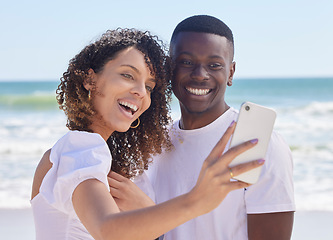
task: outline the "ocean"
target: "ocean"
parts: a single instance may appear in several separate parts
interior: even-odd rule
[[[297,210],[308,210],[333,211],[333,78],[288,78],[277,79],[234,79],[233,86],[227,88],[226,98],[229,105],[238,109],[243,101],[248,101],[274,108],[277,112],[277,119],[275,125],[275,130],[282,134],[292,150],[294,162],[294,182]],[[32,181],[35,169],[43,153],[53,145],[61,136],[67,132],[65,115],[58,108],[55,98],[55,91],[58,85],[57,81],[26,81],[22,82],[0,82],[0,208],[4,209],[17,208],[28,208]],[[173,118],[178,118],[180,114],[178,104],[175,99],[171,104]]]

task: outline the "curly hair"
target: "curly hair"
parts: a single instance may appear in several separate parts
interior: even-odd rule
[[[82,86],[85,81],[94,84],[89,78],[88,70],[92,69],[96,73],[101,72],[107,62],[117,57],[119,52],[130,47],[134,47],[144,54],[145,61],[152,74],[156,80],[156,85],[151,95],[151,106],[140,117],[140,125],[136,128],[131,128],[126,132],[113,132],[107,141],[112,157],[112,170],[128,178],[141,174],[146,169],[147,169],[153,155],[162,153],[163,149],[169,150],[171,146],[167,126],[171,120],[169,112],[170,111],[171,91],[171,62],[167,54],[166,48],[162,41],[156,36],[151,35],[148,31],[143,32],[135,29],[123,29],[119,28],[115,30],[109,30],[93,43],[87,46],[69,62],[69,66],[66,72],[64,72],[57,90],[57,100],[60,108],[64,111],[67,116],[67,122],[66,126],[71,130],[75,130],[93,132],[89,127],[91,123],[91,116],[97,113],[88,98],[88,91]]]

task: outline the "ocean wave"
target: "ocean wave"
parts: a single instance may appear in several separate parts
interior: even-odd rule
[[[44,152],[51,147],[61,136],[67,132],[65,115],[58,108],[55,96],[55,90],[57,83],[46,84],[45,88],[38,88],[41,84],[34,83],[29,88],[22,84],[17,94],[17,85],[12,84],[7,90],[0,90],[0,110],[1,114],[0,125],[0,208],[21,208],[30,206],[29,201],[33,175],[39,160]],[[252,98],[254,102],[275,108],[278,114],[275,128],[285,138],[291,149],[294,161],[294,181],[297,210],[333,210],[333,126],[332,122],[333,116],[333,100],[325,93],[323,99],[320,92],[316,98],[308,100],[312,87],[312,83],[310,89],[299,98],[297,94],[282,95],[278,94],[267,94],[261,98],[263,90]],[[174,97],[172,104],[172,117],[177,119],[180,115],[179,105],[177,101]],[[229,95],[235,99],[234,107],[238,109],[246,94],[241,94]],[[284,84],[281,93],[287,90]],[[247,87],[243,88],[248,92]]]
[[[305,114],[313,116],[318,115],[325,115],[329,114],[329,115],[333,114],[333,101],[325,102],[319,102],[315,101],[310,103],[309,104],[304,106],[297,109],[296,108],[295,114]]]
[[[53,110],[58,109],[58,105],[54,92],[53,94],[42,92],[35,92],[34,94],[24,95],[1,95],[0,98],[0,108],[4,110],[20,110],[24,109],[31,110]]]
[[[296,145],[290,145],[290,148],[293,152],[304,153],[308,154],[309,153],[326,152],[331,154],[332,158],[333,156],[333,143],[329,142],[322,144],[316,144],[310,145],[312,144]]]
[[[333,101],[304,101],[298,104],[294,104],[294,102],[290,102],[290,104],[281,104],[275,107],[278,113],[278,114],[283,115],[287,114],[288,115],[292,114],[297,115],[307,115],[311,116],[322,115],[329,115],[333,114]]]

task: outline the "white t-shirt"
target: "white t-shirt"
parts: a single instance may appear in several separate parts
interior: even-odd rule
[[[291,153],[289,148],[281,137],[275,132],[273,132],[259,181],[255,184],[246,189],[241,189],[230,192],[221,204],[213,211],[189,221],[165,234],[165,240],[232,240],[230,239],[240,240],[247,239],[247,214],[295,211],[292,175],[293,166]],[[155,157],[152,165],[147,172],[154,189],[157,203],[160,203],[190,191],[195,185],[201,169],[203,162],[233,120],[237,120],[238,114],[237,110],[231,108],[209,125],[199,129],[191,130],[181,130],[179,127],[179,121],[174,122],[170,133],[174,149],[170,152],[164,153]]]
[[[54,240],[65,239],[69,240],[80,239],[93,239],[92,237],[80,221],[75,212],[72,202],[72,195],[76,187],[82,182],[88,179],[96,179],[104,183],[107,190],[109,191],[109,187],[107,177],[111,167],[111,155],[108,147],[105,141],[99,134],[80,131],[70,131],[60,139],[52,148],[50,156],[50,160],[53,165],[43,179],[40,189],[39,194],[31,200],[31,204],[34,217],[37,240]]]

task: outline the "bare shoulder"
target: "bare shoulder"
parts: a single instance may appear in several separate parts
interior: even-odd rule
[[[51,149],[50,149],[46,151],[40,161],[36,169],[34,177],[32,186],[32,190],[31,199],[33,199],[39,192],[40,187],[45,175],[47,175],[46,174],[52,166],[52,164],[50,161],[49,156],[50,158]]]

